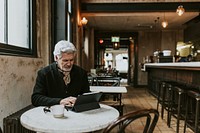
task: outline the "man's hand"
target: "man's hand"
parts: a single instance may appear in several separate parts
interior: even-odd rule
[[[65,98],[60,101],[60,105],[61,104],[69,106],[73,106],[77,98],[75,97],[70,97],[72,96]]]

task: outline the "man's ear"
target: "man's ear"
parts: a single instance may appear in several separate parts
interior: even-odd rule
[[[58,56],[56,56],[58,55],[54,56],[54,60],[57,61],[58,60]]]
[[[74,56],[75,58],[77,54],[77,53],[75,51]]]

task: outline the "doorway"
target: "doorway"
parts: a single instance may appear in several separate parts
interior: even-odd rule
[[[106,69],[109,64],[109,63],[119,70],[121,71],[120,74],[121,77],[126,79],[128,84],[132,86],[137,86],[138,84],[137,75],[138,77],[138,53],[137,49],[138,45],[138,33],[136,32],[119,32],[115,31],[111,32],[107,31],[95,31],[94,37],[95,39],[95,48],[94,52],[95,64],[95,68],[100,69]],[[119,60],[119,62],[123,62],[124,63],[119,63],[117,64],[117,68],[116,67],[116,60],[114,65],[113,62],[109,61],[109,62],[105,62],[105,58],[107,57],[103,57],[107,55],[104,53],[111,53],[114,52],[115,54],[115,59]],[[119,37],[119,41],[120,45],[118,49],[115,49],[112,40],[113,37]],[[122,52],[122,51],[126,51],[127,52]],[[123,55],[119,55],[117,54],[122,54]],[[116,58],[117,55],[119,56]]]
[[[105,51],[104,57],[105,63],[105,64],[104,68],[108,69],[112,68],[111,69],[116,72],[117,76],[120,76],[122,78],[121,83],[126,84],[127,84],[128,78],[128,69],[129,63],[128,50],[127,48],[116,50],[110,49],[112,48],[107,48]]]

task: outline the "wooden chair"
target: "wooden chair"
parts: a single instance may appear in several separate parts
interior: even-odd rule
[[[146,118],[146,122],[144,126],[143,133],[153,133],[155,127],[157,123],[159,116],[159,112],[155,109],[142,109],[144,110],[135,111],[131,112],[119,117],[114,121],[107,126],[103,131],[103,133],[109,133],[113,132],[114,129],[115,131],[117,127],[117,131],[114,132],[118,133],[125,133],[125,130],[126,128],[129,124],[134,122],[135,120],[142,119]]]

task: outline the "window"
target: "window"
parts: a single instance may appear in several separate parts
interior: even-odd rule
[[[36,43],[32,41],[37,39],[35,39],[36,36],[34,31],[35,27],[35,21],[34,23],[35,17],[35,0],[1,0],[0,3],[0,54],[14,55],[27,56],[35,56],[36,44]]]
[[[72,12],[71,10],[72,6],[71,8],[72,5],[71,0],[68,0],[68,5],[67,18],[67,40],[70,41],[72,40],[71,36],[70,32],[71,34],[71,21],[70,23]]]
[[[127,73],[128,71],[128,53],[122,53],[117,55],[116,56],[116,60],[115,58],[116,62],[116,70],[117,70],[121,73]]]

